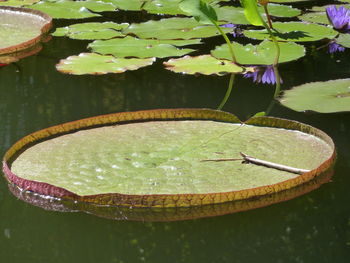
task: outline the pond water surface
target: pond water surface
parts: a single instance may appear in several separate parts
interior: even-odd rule
[[[350,258],[350,149],[350,114],[315,114],[297,113],[276,104],[270,115],[300,121],[314,126],[328,133],[336,144],[338,157],[332,182],[323,185],[315,191],[289,201],[254,210],[216,217],[185,221],[152,223],[148,222],[114,221],[82,213],[63,213],[44,210],[21,201],[11,194],[4,179],[0,180],[0,262],[198,262],[347,262]],[[38,55],[21,60],[15,65],[0,68],[0,155],[2,156],[9,147],[24,135],[49,126],[86,117],[115,112],[162,108],[216,108],[225,94],[228,77],[202,76],[187,76],[164,70],[160,60],[153,66],[130,72],[100,76],[75,76],[60,74],[54,67],[59,59],[84,51],[87,42],[53,38]],[[332,56],[323,51],[311,51],[305,58],[280,67],[284,89],[308,82],[350,77],[350,51]],[[234,113],[243,119],[267,108],[275,89],[271,86],[254,84],[249,80],[238,76],[232,95],[223,110]]]

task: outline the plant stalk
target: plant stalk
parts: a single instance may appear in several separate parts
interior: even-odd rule
[[[235,74],[231,73],[231,74],[228,87],[225,95],[223,99],[217,109],[220,110],[223,108],[231,94],[232,90],[235,77]]]

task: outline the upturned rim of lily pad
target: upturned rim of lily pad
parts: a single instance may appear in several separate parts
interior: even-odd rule
[[[30,48],[35,45],[42,41],[42,40],[46,38],[45,34],[47,34],[51,28],[52,26],[52,18],[48,15],[47,14],[40,11],[28,8],[19,7],[5,6],[1,6],[1,3],[0,5],[0,10],[17,12],[31,14],[31,15],[35,15],[40,17],[44,20],[43,21],[41,29],[41,34],[27,41],[14,45],[3,48],[0,48],[0,55],[12,53],[21,51]]]
[[[325,133],[318,129],[306,124],[290,120],[271,117],[254,117],[246,121],[245,124],[259,126],[281,128],[299,131],[315,136],[322,140],[330,146],[332,150],[332,154],[322,163],[316,168],[293,178],[275,184],[235,191],[213,193],[195,194],[160,194],[136,195],[115,193],[88,195],[79,195],[62,188],[47,183],[24,179],[18,176],[11,171],[11,165],[18,155],[28,148],[35,144],[49,139],[81,130],[111,125],[135,122],[180,120],[208,120],[231,123],[242,123],[236,116],[230,113],[211,109],[158,109],[154,110],[115,113],[88,118],[62,124],[43,129],[28,135],[16,142],[5,154],[3,161],[3,171],[6,179],[20,188],[43,195],[81,202],[93,203],[100,205],[107,205],[139,207],[157,207],[161,208],[178,207],[188,207],[222,203],[239,200],[244,200],[254,198],[259,198],[271,194],[276,193],[299,186],[312,180],[321,175],[332,167],[336,156],[335,147],[331,138]]]
[[[47,196],[37,194],[33,192],[24,190],[13,184],[8,185],[9,191],[20,200],[30,204],[50,211],[65,212],[82,212],[103,218],[114,220],[140,221],[145,222],[164,222],[189,220],[219,216],[241,212],[269,206],[278,203],[290,200],[308,193],[320,187],[324,184],[330,181],[334,173],[334,169],[330,169],[314,179],[303,184],[297,186],[290,189],[271,194],[265,195],[261,197],[222,203],[199,206],[187,207],[177,207],[159,208],[145,207],[133,208],[121,206],[103,206],[96,204],[84,202],[76,202],[72,200],[65,200],[63,203],[60,199],[54,198],[47,198]]]

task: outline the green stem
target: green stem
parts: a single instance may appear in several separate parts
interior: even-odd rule
[[[264,4],[263,6],[266,16],[268,20],[268,24],[271,29],[273,29],[273,27],[272,23],[271,18],[268,11],[267,4]]]
[[[234,52],[232,44],[227,36],[222,30],[218,24],[213,20],[211,20],[211,21],[223,37],[228,45],[230,54],[231,54],[232,62],[235,64],[237,64],[237,62]]]
[[[231,73],[231,74],[228,87],[225,95],[223,99],[217,109],[220,110],[223,108],[227,101],[230,96],[233,86],[235,75],[236,74]]]

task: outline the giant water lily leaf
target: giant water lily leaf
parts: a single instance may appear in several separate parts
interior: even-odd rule
[[[333,174],[332,168],[330,171],[318,176],[313,180],[293,188],[272,194],[259,197],[216,204],[204,205],[188,207],[167,207],[166,209],[154,207],[135,207],[113,206],[103,206],[93,203],[79,202],[71,200],[64,200],[64,202],[56,198],[51,198],[47,196],[39,195],[33,192],[22,189],[13,184],[8,184],[9,190],[16,198],[32,205],[40,207],[46,210],[65,212],[76,212],[78,211],[113,220],[144,221],[173,221],[193,219],[223,215],[254,209],[289,200],[309,192],[318,188],[322,185],[330,181]]]
[[[257,45],[248,44],[244,45],[232,41],[237,61],[241,64],[252,65],[273,65],[276,53],[276,48],[273,42],[269,41],[264,41]],[[301,45],[291,42],[286,43],[280,43],[280,56],[279,63],[295,60],[304,56],[305,54],[305,48]],[[215,57],[219,59],[225,59],[230,60],[231,56],[227,44],[222,45],[217,47],[210,53]]]
[[[43,1],[29,7],[31,8],[42,11],[48,14],[52,17],[55,18],[74,19],[78,19],[92,17],[100,16],[100,14],[94,12],[114,11],[116,8],[113,4],[100,1],[87,0],[83,1],[61,0],[57,1]]]
[[[189,53],[195,50],[191,49],[181,49],[177,48],[173,45],[158,41],[159,40],[149,40],[139,39],[128,36],[127,37],[107,40],[97,40],[87,46],[92,49],[92,51],[105,55],[112,55],[116,57],[134,57],[143,58],[156,57],[161,58],[173,56],[181,56]]]
[[[9,6],[18,7],[31,5],[40,1],[41,0],[1,0],[0,2],[0,6]]]
[[[209,55],[204,55],[195,57],[187,56],[177,59],[171,59],[163,63],[167,69],[177,73],[194,74],[214,75],[212,74],[220,75],[224,75],[228,73],[238,73],[243,72],[243,68],[234,64],[230,61],[226,60],[220,60],[213,57]]]
[[[154,21],[152,20],[144,23],[136,24],[131,24],[128,28],[123,31],[123,33],[136,35],[137,37],[146,39],[150,38],[163,39],[182,39],[203,38],[215,36],[220,34],[217,29],[213,26],[209,25],[204,25],[198,22],[192,18],[169,18],[165,19],[162,19],[158,21]],[[227,33],[232,30],[228,28],[222,28],[223,31]]]
[[[234,115],[224,112],[201,109],[174,109],[112,114],[85,119],[48,128],[29,135],[11,147],[5,155],[3,163],[3,169],[7,179],[21,188],[41,194],[93,203],[145,207],[180,207],[201,205],[253,198],[282,191],[308,182],[321,174],[331,166],[335,157],[334,144],[327,135],[313,127],[296,122],[268,117],[255,117],[243,124]],[[220,158],[240,158],[239,152],[244,152],[256,157],[280,164],[310,170],[301,175],[251,163],[243,163],[239,161],[211,161]]]
[[[341,112],[346,111],[350,111],[350,79],[340,79],[336,80],[332,80],[324,82],[316,82],[304,84],[300,86],[295,87],[290,90],[285,91],[284,95],[280,100],[281,104],[296,111],[304,111],[308,110],[323,113]]]
[[[273,25],[275,30],[279,32],[273,32],[277,39],[283,41],[293,41],[298,42],[315,41],[328,38],[331,39],[337,35],[337,32],[330,27],[325,26],[316,24],[299,22],[289,22],[283,23],[279,22],[275,22]],[[262,30],[246,30],[243,32],[245,36],[250,38],[262,40],[269,37],[268,31],[264,29]]]
[[[156,58],[150,58],[142,59],[132,58],[128,59],[122,58],[116,58],[112,56],[105,56],[93,53],[82,53],[77,56],[71,56],[67,58],[60,61],[56,66],[57,70],[63,73],[74,74],[74,75],[93,74],[98,75],[110,73],[122,73],[129,70],[134,70],[153,64]]]
[[[5,54],[17,52],[21,50],[27,49],[35,45],[42,40],[44,34],[48,32],[52,25],[51,22],[51,18],[45,14],[41,12],[28,9],[24,8],[8,7],[0,7],[0,54]]]
[[[111,22],[97,23],[90,22],[92,23],[83,23],[75,24],[65,27],[57,28],[55,32],[51,35],[56,36],[66,36],[73,39],[95,40],[96,39],[109,39],[114,37],[125,36],[120,31],[130,25],[126,23],[119,24]]]
[[[344,47],[349,48],[350,48],[350,34],[339,34],[338,38],[337,36],[336,42]]]

